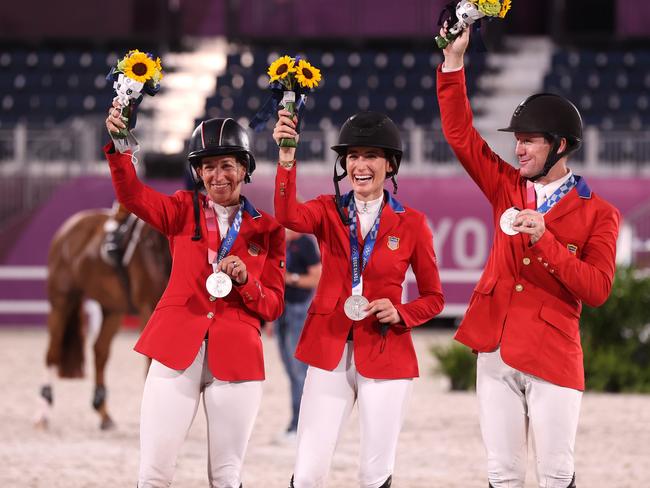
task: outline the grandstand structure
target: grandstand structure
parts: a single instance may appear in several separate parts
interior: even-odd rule
[[[385,112],[401,127],[406,147],[399,178],[429,185],[444,177],[465,177],[442,135],[435,90],[435,69],[443,59],[433,40],[436,14],[445,2],[436,0],[411,0],[402,7],[386,0],[350,2],[335,0],[326,6],[312,0],[267,2],[256,0],[198,2],[158,2],[170,6],[161,28],[141,22],[137,2],[124,2],[133,7],[132,29],[122,25],[118,40],[104,23],[107,12],[79,4],[79,15],[87,23],[75,26],[77,36],[72,38],[54,30],[58,22],[40,24],[25,11],[23,25],[17,15],[4,24],[22,25],[26,34],[5,39],[0,32],[0,185],[0,258],[7,257],[15,236],[53,193],[80,178],[106,177],[108,171],[100,149],[107,139],[103,122],[114,92],[105,77],[118,58],[134,47],[161,56],[165,72],[160,94],[142,101],[135,133],[141,143],[139,171],[149,170],[149,177],[171,172],[178,177],[184,164],[186,140],[199,120],[210,117],[232,117],[246,125],[269,96],[267,66],[280,55],[302,55],[322,70],[324,81],[307,99],[298,152],[302,174],[315,175],[319,192],[326,192],[334,158],[331,149],[343,121],[354,112],[367,109]],[[558,0],[531,4],[522,10],[516,1],[503,29],[486,29],[487,52],[470,51],[467,64],[468,88],[477,126],[492,147],[507,160],[515,161],[512,136],[495,130],[506,125],[515,106],[531,93],[545,91],[561,94],[574,101],[583,114],[585,127],[583,148],[572,157],[572,169],[591,178],[617,178],[616,188],[626,188],[621,178],[650,178],[650,31],[630,16],[609,22],[607,34],[602,32],[606,19],[595,14],[578,26],[573,13],[588,1],[574,0],[568,5]],[[627,227],[621,261],[650,264],[650,204],[630,190],[624,211]],[[265,131],[251,134],[258,165],[256,180],[272,186],[277,150],[271,138],[272,119]],[[480,253],[465,268],[446,275],[453,280],[475,281],[480,271]],[[644,1],[610,1],[606,4],[645,11]],[[545,23],[540,20],[546,8],[558,21]],[[430,215],[435,230],[445,228],[439,216]],[[474,239],[489,239],[489,229]],[[588,21],[596,27],[590,38]],[[176,18],[178,32],[170,31]]]
[[[160,95],[141,104],[137,130],[145,158],[148,152],[178,155],[177,161],[183,159],[185,140],[199,120],[208,117],[232,117],[246,125],[269,95],[267,69],[269,63],[282,54],[302,55],[323,70],[324,82],[307,100],[298,159],[309,163],[310,171],[325,171],[340,124],[351,114],[366,109],[386,112],[402,129],[406,143],[403,172],[427,175],[447,174],[460,171],[442,135],[435,92],[435,69],[443,58],[431,42],[348,44],[337,41],[326,44],[307,42],[306,50],[297,45],[276,46],[258,42],[236,43],[222,38],[194,40],[181,52],[163,52],[166,74]],[[475,111],[476,123],[492,147],[507,159],[514,159],[511,138],[495,131],[507,123],[513,107],[530,93],[545,91],[561,94],[574,101],[584,115],[585,139],[582,150],[572,159],[582,173],[594,175],[649,174],[650,164],[650,48],[567,49],[553,44],[548,38],[514,38],[506,39],[504,51],[472,52],[467,62],[468,88]],[[104,113],[111,102],[112,88],[105,75],[130,45],[124,42],[97,49],[81,43],[39,48],[20,46],[0,50],[0,172],[5,180],[3,209],[17,210],[14,192],[30,193],[29,201],[37,204],[39,189],[20,190],[9,180],[31,170],[47,174],[56,181],[85,173],[106,172],[100,149],[106,139],[103,125]],[[270,130],[253,135],[253,143],[262,171],[271,171],[276,149],[270,136]],[[143,45],[141,48],[156,52],[156,46]]]

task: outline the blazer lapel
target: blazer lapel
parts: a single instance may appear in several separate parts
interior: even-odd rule
[[[366,269],[371,266],[377,261],[376,255],[382,247],[382,243],[385,236],[399,225],[400,219],[397,214],[389,204],[385,204],[382,210],[379,227],[375,244],[375,246],[368,262]]]
[[[390,205],[385,204],[382,211],[378,233],[376,242],[379,243],[384,236],[398,225],[400,220],[396,212],[392,209]]]
[[[544,216],[545,223],[548,224],[568,213],[578,208],[581,202],[575,187],[573,189],[556,203]]]

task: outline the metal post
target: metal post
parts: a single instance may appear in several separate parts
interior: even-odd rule
[[[25,164],[27,157],[27,128],[25,123],[20,123],[15,126],[14,133],[14,160],[21,164]]]
[[[593,174],[599,166],[598,156],[599,136],[599,131],[594,127],[587,127],[584,132],[584,149],[585,159],[584,163],[585,173]]]
[[[423,142],[424,134],[422,127],[418,126],[410,130],[410,143],[411,147],[410,156],[410,166],[414,171],[421,172],[424,167],[424,146]]]

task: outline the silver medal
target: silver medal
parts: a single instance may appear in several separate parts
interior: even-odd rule
[[[519,233],[519,231],[513,229],[513,225],[516,217],[521,211],[515,207],[511,207],[503,212],[500,218],[500,228],[505,234],[513,236]]]
[[[207,278],[206,283],[206,288],[209,293],[213,296],[220,298],[227,296],[230,292],[232,288],[232,281],[230,277],[222,271],[213,273]]]
[[[366,317],[368,313],[365,309],[366,306],[368,306],[369,302],[364,296],[360,295],[352,295],[346,299],[344,305],[344,309],[346,316],[352,320],[357,321],[361,320]]]

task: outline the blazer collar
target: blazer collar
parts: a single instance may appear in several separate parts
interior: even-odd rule
[[[574,176],[577,182],[576,187],[575,187],[580,198],[585,199],[591,199],[592,195],[592,191],[583,177],[574,174]]]
[[[578,208],[581,203],[581,200],[588,200],[592,198],[592,192],[585,179],[579,176],[575,175],[577,182],[576,186],[558,202],[545,214],[544,218],[546,222],[551,222],[568,213]]]
[[[252,204],[245,196],[241,195],[240,198],[240,204],[242,205],[244,212],[254,219],[259,219],[262,215]],[[203,200],[203,205],[207,205],[208,201],[208,197],[204,194],[200,194]]]
[[[387,190],[384,190],[384,200],[389,207],[396,213],[402,213],[406,211],[400,202],[394,198],[392,196]],[[347,209],[350,202],[351,198],[353,198],[353,191],[351,191],[342,197],[342,203],[343,207]]]
[[[381,214],[380,223],[377,235],[377,242],[386,234],[397,226],[400,220],[398,214],[405,213],[405,210],[401,203],[390,195],[388,191],[384,190],[384,198],[386,204],[382,210]],[[342,203],[346,211],[350,201],[353,196],[353,192],[352,191],[342,197]],[[359,242],[363,242],[361,234],[360,226],[357,226],[357,235]]]

